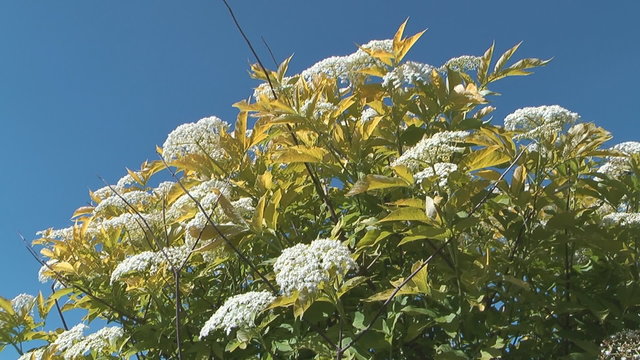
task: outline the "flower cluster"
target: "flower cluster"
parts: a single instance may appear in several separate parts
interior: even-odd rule
[[[519,109],[505,117],[504,122],[505,129],[513,131],[522,131],[522,133],[514,136],[514,140],[523,139],[530,139],[534,140],[541,139],[547,139],[556,135],[567,125],[573,124],[579,119],[579,115],[564,108],[557,105],[550,106],[528,107]]]
[[[640,331],[636,330],[624,330],[609,336],[608,338],[604,339],[600,346],[600,354],[599,359],[606,360],[622,359],[635,360],[640,359]]]
[[[481,61],[481,57],[468,55],[461,56],[450,59],[442,66],[438,69],[442,72],[446,72],[448,68],[449,69],[462,72],[467,71],[472,71],[478,69],[480,65]]]
[[[18,360],[42,360],[45,352],[45,348],[39,348],[25,353],[18,358]]]
[[[81,322],[70,329],[63,332],[58,335],[56,339],[52,344],[58,352],[63,352],[70,348],[78,341],[82,340],[84,337],[84,332],[88,327]]]
[[[358,267],[351,257],[349,249],[337,240],[323,239],[318,239],[309,244],[298,244],[283,251],[274,264],[274,268],[277,283],[285,294],[290,294],[297,290],[302,296],[316,292],[321,285],[328,282],[336,276],[342,277],[350,270]]]
[[[155,252],[151,251],[145,251],[127,258],[118,264],[111,274],[111,284],[119,280],[124,276],[131,273],[142,273],[140,272],[155,273],[162,265],[179,266],[187,259],[191,252],[192,244],[185,244],[185,245],[173,247],[167,247]]]
[[[135,191],[123,192],[125,193],[119,192],[100,201],[94,210],[94,214],[103,214],[108,209],[119,212],[133,211],[132,207],[139,211],[149,206],[153,199],[153,195],[144,191],[134,190]]]
[[[431,65],[409,61],[388,72],[383,78],[382,85],[386,87],[390,86],[397,89],[407,85],[415,85],[418,83],[426,84],[430,82],[431,74],[434,69]]]
[[[375,66],[379,66],[383,64],[363,50],[391,52],[393,47],[393,40],[374,40],[362,46],[356,52],[346,56],[334,56],[323,60],[315,64],[301,73],[302,77],[308,81],[321,74],[338,79],[344,82],[349,81],[351,82],[360,75],[358,71]]]
[[[202,119],[195,123],[182,124],[170,133],[163,145],[163,157],[168,160],[174,160],[192,154],[196,154],[207,155],[214,159],[224,159],[226,155],[220,143],[220,133],[224,131],[228,128],[228,124],[217,117],[213,116]]]
[[[73,360],[81,357],[89,352],[102,352],[114,345],[124,334],[122,328],[118,327],[106,327],[98,331],[85,337],[77,342],[66,350],[63,355],[65,360]]]
[[[11,305],[14,311],[19,314],[24,314],[30,311],[35,302],[35,297],[29,294],[21,293],[11,300]]]
[[[456,144],[463,142],[465,138],[470,134],[466,131],[444,131],[435,134],[430,137],[422,139],[414,146],[406,151],[392,163],[392,166],[404,165],[414,170],[422,169],[427,165],[449,160],[454,153],[463,151],[464,147],[457,146]]]
[[[611,225],[613,226],[617,225],[622,227],[631,228],[636,228],[640,227],[640,213],[615,212],[604,216],[601,221],[606,225]]]
[[[640,142],[629,141],[618,144],[610,148],[610,150],[619,152],[627,156],[618,157],[608,156],[605,164],[604,164],[597,170],[601,173],[606,174],[612,177],[618,177],[624,174],[630,170],[630,166],[628,156],[640,154]]]
[[[231,333],[232,329],[237,328],[250,328],[255,326],[254,322],[257,315],[264,310],[269,304],[275,300],[275,297],[266,291],[256,292],[252,291],[247,293],[234,296],[226,300],[224,304],[217,310],[205,324],[201,330],[200,334],[200,338],[204,338],[212,331],[216,329],[224,329],[227,334]]]
[[[437,163],[432,166],[426,168],[418,173],[414,174],[414,178],[417,183],[420,183],[424,180],[435,176],[439,179],[438,183],[440,187],[444,187],[447,185],[448,177],[450,174],[458,169],[457,165],[452,163],[442,162],[444,163]]]

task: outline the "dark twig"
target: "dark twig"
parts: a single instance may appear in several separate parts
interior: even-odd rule
[[[161,157],[161,159],[165,166],[177,183],[196,205],[201,212],[205,215],[206,221],[240,259],[243,262],[248,265],[253,272],[262,280],[273,294],[278,295],[279,291],[277,289],[260,271],[255,264],[252,263],[250,259],[246,257],[220,229],[215,223],[210,215],[206,211],[200,201],[197,200],[186,188],[176,173],[168,164],[165,159]],[[332,340],[323,332],[318,329],[311,323],[305,319],[301,318],[317,331],[320,336],[332,346],[336,347]]]
[[[261,38],[261,39],[268,51],[275,66],[278,67],[279,65],[278,61],[277,61],[275,56],[271,49],[266,40],[262,35]]]
[[[242,29],[232,9],[226,0],[222,0],[229,12],[237,28],[241,34],[264,74],[274,99],[279,99],[273,85],[269,73],[266,69],[250,41]],[[322,185],[310,164],[305,161],[304,165],[319,195],[329,210],[332,221],[337,224],[339,219],[335,210],[330,200],[322,187]],[[290,124],[286,124],[286,127],[292,138],[294,145],[298,146],[300,143],[293,129]]]
[[[68,326],[66,322],[65,318],[59,305],[59,302],[57,298],[54,300],[57,312],[60,318],[62,323],[65,330],[69,330]],[[55,282],[51,285],[52,294],[52,296],[54,292],[55,294],[55,290],[54,285],[55,287]]]

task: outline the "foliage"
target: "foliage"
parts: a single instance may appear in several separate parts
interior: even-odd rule
[[[252,66],[252,76],[263,81],[251,99],[234,104],[240,110],[232,131],[216,117],[179,127],[158,150],[164,160],[146,162],[116,183],[91,193],[92,204],[76,210],[71,228],[43,231],[34,242],[44,259],[40,280],[53,282],[53,293],[17,305],[0,298],[0,346],[40,348],[21,357],[49,359],[166,358],[388,359],[595,358],[600,354],[599,344],[610,335],[639,326],[638,249],[636,230],[640,222],[640,148],[636,142],[608,149],[602,145],[612,137],[607,131],[558,106],[521,109],[509,116],[509,127],[491,123],[490,86],[502,78],[529,74],[529,69],[547,64],[538,58],[510,62],[519,44],[495,59],[493,45],[480,57],[464,56],[437,67],[403,60],[422,33],[404,38],[404,23],[392,40],[373,41],[349,56],[328,58],[297,75],[286,76],[289,58],[274,71]],[[106,336],[44,330],[45,321],[57,304],[62,314],[70,309],[84,309],[86,323],[100,318],[117,326]],[[155,179],[169,174],[174,180],[158,183]]]

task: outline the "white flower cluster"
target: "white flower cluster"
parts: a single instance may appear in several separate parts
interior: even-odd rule
[[[11,300],[11,304],[14,311],[19,314],[24,314],[30,311],[36,300],[35,297],[29,294],[21,293]]]
[[[18,360],[42,360],[45,350],[45,348],[39,348],[25,353],[18,358]]]
[[[414,170],[422,169],[427,165],[449,160],[454,153],[461,152],[465,149],[455,144],[460,143],[470,134],[466,131],[444,131],[435,134],[431,137],[425,138],[420,141],[414,146],[406,151],[392,163],[392,166],[404,165]]]
[[[130,207],[133,207],[139,211],[147,207],[152,203],[153,195],[144,191],[134,190],[135,191],[123,192],[125,193],[119,192],[100,201],[93,211],[97,215],[105,214],[104,213],[108,208],[118,212],[135,211]]]
[[[127,258],[118,264],[111,274],[111,284],[119,280],[123,277],[131,273],[145,273],[152,274],[158,271],[161,265],[165,264],[169,265],[178,266],[182,264],[187,259],[191,252],[191,244],[185,244],[185,245],[173,247],[167,247],[161,250],[155,252],[151,251],[145,251]],[[170,263],[167,264],[167,258]]]
[[[418,83],[428,84],[431,78],[431,73],[434,69],[433,66],[426,64],[408,61],[389,72],[383,77],[382,84],[385,87],[390,86],[397,89],[407,85],[415,85]]]
[[[43,230],[36,232],[36,235],[44,238],[62,241],[65,241],[73,239],[74,231],[74,225],[66,228],[60,229],[49,229]]]
[[[567,125],[573,124],[579,119],[579,115],[564,108],[557,105],[550,106],[528,107],[519,109],[505,117],[504,122],[505,129],[513,131],[522,131],[524,132],[513,137],[515,140],[524,139],[546,139],[559,133]]]
[[[358,267],[351,257],[349,249],[337,240],[323,239],[318,239],[309,244],[298,244],[283,251],[274,264],[274,268],[277,283],[285,294],[290,294],[295,291],[300,292],[302,296],[316,292],[321,285],[328,282],[335,276],[344,276],[350,270]]]
[[[309,80],[320,74],[339,79],[342,82],[351,81],[359,75],[357,71],[383,64],[372,57],[360,48],[356,52],[346,56],[334,56],[320,61],[302,72],[301,74],[304,79]],[[393,40],[373,40],[360,47],[369,50],[376,51],[383,50],[381,51],[391,52],[393,47]]]
[[[444,65],[439,68],[439,71],[446,72],[448,67],[452,70],[461,72],[468,71],[472,71],[478,69],[481,63],[481,57],[468,55],[465,55],[457,57],[448,60]]]
[[[447,184],[448,177],[450,174],[458,169],[457,165],[452,163],[442,162],[444,163],[437,163],[432,166],[426,168],[418,173],[414,174],[414,178],[417,183],[420,183],[426,179],[436,176],[439,180],[438,184],[441,187],[445,187]]]
[[[123,229],[126,233],[125,236],[128,240],[139,243],[144,242],[146,236],[152,236],[148,233],[150,229],[152,230],[157,229],[163,225],[162,216],[158,211],[154,213],[125,213],[96,223],[93,228],[89,229],[90,231],[98,231],[99,227],[105,230]]]
[[[318,100],[314,106],[313,113],[307,115],[311,115],[312,117],[319,118],[328,113],[334,112],[337,108],[334,104],[320,100]],[[313,102],[311,99],[307,99],[300,108],[300,113],[306,115],[308,113],[311,106]]]
[[[194,213],[199,210],[192,197],[196,199],[209,213],[213,206],[217,201],[218,196],[215,192],[216,189],[226,197],[230,197],[230,189],[228,184],[224,182],[216,180],[207,180],[188,190],[189,194],[184,194],[177,199],[169,208],[166,213],[166,216],[168,220],[174,221],[182,217],[186,214],[190,212]]]
[[[205,337],[212,331],[216,329],[224,329],[228,336],[234,328],[250,328],[255,326],[255,317],[266,308],[269,304],[275,300],[275,297],[266,291],[256,292],[252,291],[247,293],[234,296],[226,300],[224,304],[215,312],[205,324],[201,330],[200,335],[201,339]]]
[[[363,123],[365,123],[371,120],[375,117],[379,115],[377,111],[375,109],[368,107],[362,111],[360,121]]]
[[[71,360],[80,358],[89,352],[102,352],[108,349],[116,343],[124,334],[122,328],[118,327],[106,327],[98,331],[85,337],[77,342],[66,350],[63,355],[65,360]]]
[[[626,155],[628,157],[612,157],[614,156],[607,157],[607,161],[597,170],[601,173],[607,174],[612,177],[618,177],[630,170],[630,166],[628,156],[638,154],[640,154],[640,142],[629,141],[618,144],[610,148],[610,150],[618,151]]]
[[[60,352],[63,352],[70,348],[78,341],[82,340],[84,337],[84,332],[88,327],[81,322],[70,329],[59,334],[56,339],[52,344],[52,346],[55,346],[56,350]]]
[[[615,212],[604,216],[602,219],[603,224],[613,226],[617,225],[622,227],[631,228],[636,228],[640,227],[640,213]]]
[[[202,154],[210,156],[214,159],[223,159],[226,155],[220,143],[220,133],[227,130],[228,124],[217,117],[213,116],[202,119],[195,123],[187,123],[179,126],[169,134],[163,145],[163,157],[168,160],[173,160],[191,154]]]
[[[42,265],[38,272],[38,278],[41,283],[45,283],[52,279],[50,275],[51,271],[51,266],[59,261],[56,259],[51,259],[46,262],[46,265]]]
[[[112,196],[115,196],[117,192],[121,194],[127,190],[129,186],[137,183],[135,179],[129,174],[127,174],[118,180],[116,185],[105,186],[97,190],[92,192],[93,196],[94,197],[102,200]]]
[[[619,359],[634,360],[640,359],[640,331],[636,330],[624,330],[619,332],[618,332],[603,340],[600,346],[600,354],[599,359],[606,360],[615,360]]]

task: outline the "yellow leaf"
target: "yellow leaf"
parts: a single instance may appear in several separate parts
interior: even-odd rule
[[[388,204],[392,205],[401,206],[406,206],[418,208],[424,208],[425,204],[424,200],[413,198],[409,198],[407,199],[401,199]]]
[[[56,263],[51,265],[51,269],[55,271],[56,272],[67,272],[71,273],[76,272],[74,268],[70,263],[66,262],[58,262]]]
[[[266,201],[266,196],[268,195],[264,194],[260,199],[257,206],[256,207],[252,221],[253,226],[257,229],[261,229],[263,227],[264,213]]]
[[[403,165],[398,165],[393,167],[394,172],[400,177],[410,184],[414,184],[414,179],[413,175],[409,169],[409,168]]]
[[[477,150],[471,153],[465,158],[464,165],[469,171],[473,171],[473,170],[491,167],[503,164],[511,160],[511,157],[507,154],[503,152],[499,146],[492,146]]]
[[[273,161],[277,163],[313,163],[322,162],[323,158],[328,152],[322,148],[316,147],[307,147],[300,145],[295,145],[279,151],[275,151],[273,155]]]

